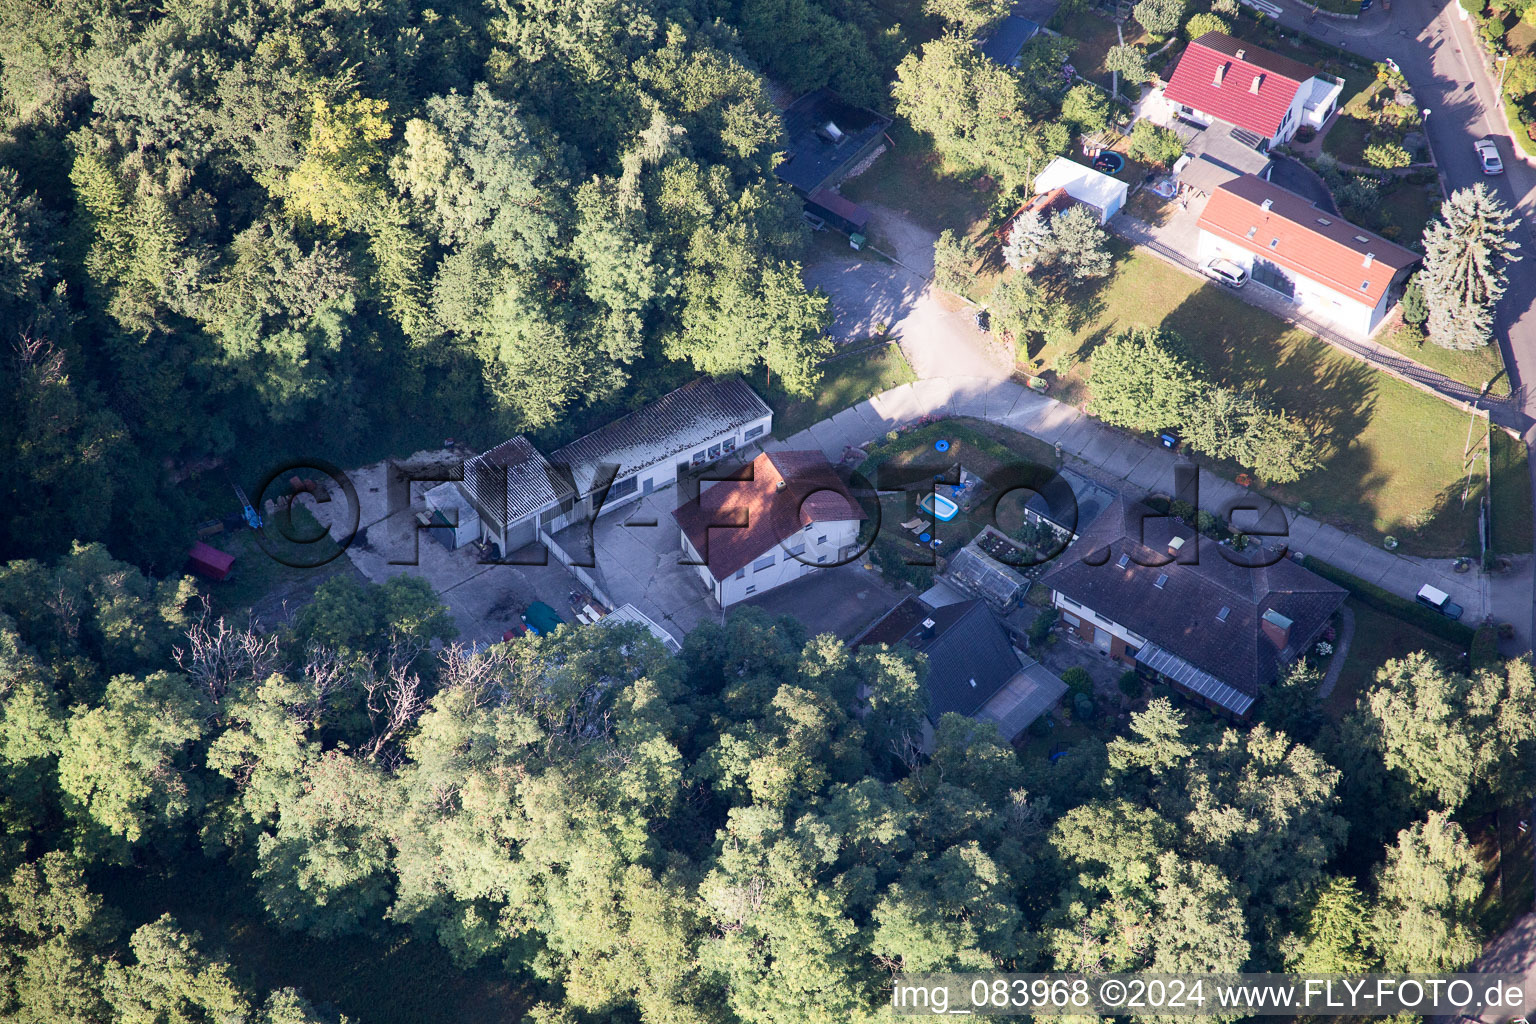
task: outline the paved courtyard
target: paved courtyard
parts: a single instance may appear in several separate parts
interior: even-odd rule
[[[570,621],[568,595],[580,585],[553,557],[546,565],[483,564],[478,549],[468,545],[451,552],[416,527],[415,513],[426,509],[420,495],[435,483],[411,484],[411,504],[389,516],[390,463],[379,463],[346,472],[357,493],[358,534],[344,554],[368,580],[379,584],[401,574],[426,578],[446,604],[458,630],[461,643],[497,642],[531,602],[542,599]],[[334,536],[343,536],[351,523],[352,508],[337,487],[330,501],[318,502],[306,495],[299,499]],[[542,553],[537,549],[526,549],[510,556],[534,561]]]

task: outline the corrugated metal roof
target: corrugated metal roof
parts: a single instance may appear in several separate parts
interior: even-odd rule
[[[1152,643],[1148,643],[1138,650],[1136,661],[1173,680],[1192,692],[1210,700],[1240,716],[1245,715],[1254,703],[1254,698],[1237,690],[1204,671]]]
[[[578,494],[585,496],[591,492],[598,468],[605,464],[618,464],[618,479],[662,463],[679,454],[690,453],[712,439],[772,415],[771,410],[746,383],[738,379],[724,380],[700,379],[674,391],[613,422],[574,441],[552,453],[550,460],[559,469],[571,472]]]
[[[476,508],[501,526],[506,526],[557,503],[566,489],[554,474],[549,463],[525,437],[518,435],[482,454],[467,460],[464,466],[464,486]]]

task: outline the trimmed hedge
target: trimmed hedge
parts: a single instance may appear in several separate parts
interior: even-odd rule
[[[1484,668],[1497,669],[1504,664],[1498,649],[1498,627],[1491,625],[1485,625],[1476,629],[1469,651],[1469,669],[1474,672]]]
[[[1504,106],[1510,129],[1510,135],[1515,144],[1528,155],[1536,157],[1536,142],[1530,138],[1528,127],[1524,112],[1519,102],[1507,97],[1504,102]]]
[[[1367,606],[1401,619],[1448,642],[1466,649],[1470,648],[1474,633],[1472,628],[1445,616],[1410,599],[1405,599],[1311,556],[1305,556],[1302,564],[1311,571],[1349,590],[1356,599]]]

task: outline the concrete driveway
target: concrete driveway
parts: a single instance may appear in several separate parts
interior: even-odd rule
[[[1013,352],[976,329],[972,321],[973,310],[968,304],[933,287],[929,280],[933,267],[933,246],[938,236],[892,208],[870,203],[872,235],[886,245],[889,259],[873,252],[821,259],[802,270],[806,286],[820,287],[831,297],[834,319],[830,332],[839,345],[860,341],[885,333],[898,341],[918,377],[955,374],[1003,380],[1013,371]]]
[[[832,633],[846,642],[903,599],[903,591],[886,584],[878,572],[866,568],[862,559],[846,565],[821,570],[751,599],[735,607],[757,607],[775,616],[786,615],[802,621],[813,634]]]
[[[419,576],[430,583],[450,612],[463,643],[497,642],[533,600],[546,601],[570,622],[568,595],[580,585],[554,558],[544,565],[483,564],[477,548],[467,545],[451,552],[416,528],[415,514],[426,508],[420,494],[435,483],[411,484],[411,505],[390,515],[387,502],[390,463],[379,463],[346,472],[358,495],[358,534],[344,555],[371,581],[379,584],[399,575]],[[316,503],[308,494],[297,500],[337,537],[351,526],[352,509],[337,487],[330,501]],[[527,548],[510,557],[534,561],[541,552]]]

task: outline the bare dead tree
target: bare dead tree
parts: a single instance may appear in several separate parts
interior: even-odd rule
[[[417,720],[427,704],[420,677],[412,668],[415,658],[425,649],[425,645],[397,638],[391,643],[382,671],[365,671],[360,680],[367,696],[365,704],[375,736],[361,749],[368,758],[388,762],[392,767],[401,757],[393,742]]]
[[[321,646],[312,646],[307,650],[303,671],[303,687],[307,697],[307,703],[293,710],[306,722],[312,725],[316,723],[333,695],[350,685],[353,675],[352,671],[338,653]]]
[[[231,626],[223,616],[214,618],[208,598],[204,598],[202,613],[186,632],[187,645],[173,648],[173,658],[185,674],[218,706],[233,683],[243,679],[259,681],[281,668],[277,637],[260,633],[251,620],[243,627]]]
[[[892,750],[905,766],[911,775],[918,774],[924,762],[921,746],[921,735],[914,736],[910,729],[903,729],[899,736],[892,740]]]
[[[1048,798],[1030,800],[1027,792],[1021,788],[1010,791],[1010,802],[1006,812],[1006,823],[1021,838],[1035,838],[1045,833],[1047,825]]]
[[[508,698],[507,681],[515,676],[516,661],[507,645],[494,645],[478,652],[464,644],[452,644],[441,650],[438,686],[441,691],[461,690],[468,694],[473,706],[479,707],[491,703],[504,703]]]

